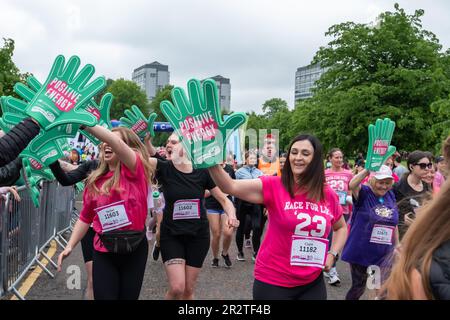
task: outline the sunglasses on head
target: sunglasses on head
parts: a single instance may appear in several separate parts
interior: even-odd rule
[[[429,169],[430,169],[434,166],[433,165],[432,163],[416,163],[418,164],[414,164],[420,167],[420,169],[424,170],[428,168]]]

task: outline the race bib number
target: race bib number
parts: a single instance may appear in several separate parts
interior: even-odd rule
[[[370,241],[372,243],[391,245],[392,245],[392,240],[394,235],[395,227],[393,226],[378,225],[374,225]]]
[[[121,228],[130,225],[132,222],[128,218],[124,204],[124,200],[94,209],[98,215],[102,228],[102,232],[105,232]]]
[[[200,200],[198,199],[190,199],[188,200],[179,200],[174,203],[173,216],[173,220],[196,219],[200,219]]]
[[[303,266],[323,268],[325,264],[328,246],[328,240],[323,238],[307,237],[292,235],[292,243],[290,264],[293,266]]]
[[[343,191],[336,191],[337,194],[339,198],[339,201],[340,205],[344,205],[348,204],[346,202],[347,192]]]

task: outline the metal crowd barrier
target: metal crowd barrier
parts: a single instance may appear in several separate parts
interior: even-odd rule
[[[8,293],[14,293],[19,299],[26,300],[18,291],[17,287],[33,266],[38,265],[53,279],[54,275],[40,260],[43,256],[55,269],[57,265],[45,252],[53,240],[63,249],[67,243],[63,236],[65,232],[70,231],[77,218],[74,211],[75,191],[74,187],[64,187],[55,181],[45,181],[41,183],[40,204],[39,208],[35,208],[25,186],[17,189],[21,199],[18,203],[12,195],[7,193],[5,199],[0,199],[0,297]]]

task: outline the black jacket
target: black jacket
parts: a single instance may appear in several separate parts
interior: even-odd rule
[[[448,240],[435,250],[433,254],[430,270],[429,280],[434,298],[438,300],[450,300],[450,240]]]
[[[22,168],[22,160],[21,158],[17,158],[13,161],[12,161],[8,164],[6,166],[0,167],[0,187],[9,186],[10,186],[14,185],[17,180],[18,180],[20,176],[20,172]]]
[[[98,160],[94,160],[90,161],[86,161],[79,165],[77,169],[71,171],[66,173],[61,167],[58,160],[49,166],[56,179],[61,185],[66,186],[70,186],[75,184],[85,179],[89,174],[93,170],[97,169],[99,162]]]
[[[27,118],[12,128],[5,136],[0,139],[0,168],[6,165],[17,158],[19,155],[27,146],[38,134],[40,130],[40,126],[30,119],[32,118]]]

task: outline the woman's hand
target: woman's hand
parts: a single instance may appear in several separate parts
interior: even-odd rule
[[[229,228],[238,228],[240,223],[240,221],[235,217],[231,217],[233,218],[228,218],[228,224]]]
[[[61,252],[61,253],[58,257],[58,264],[57,271],[60,272],[61,272],[62,268],[62,263],[64,259],[68,257],[71,253],[72,252],[72,248],[69,246],[67,246],[65,250]]]
[[[16,186],[13,186],[9,188],[9,192],[13,195],[15,200],[19,202],[20,201],[21,201],[20,195],[18,194]]]
[[[330,253],[328,253],[327,256],[325,265],[324,270],[325,272],[329,272],[331,269],[335,261],[335,257]]]

